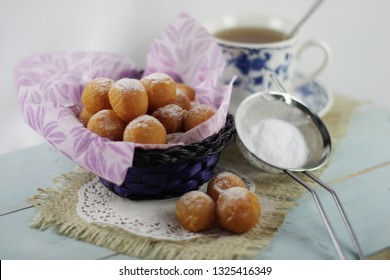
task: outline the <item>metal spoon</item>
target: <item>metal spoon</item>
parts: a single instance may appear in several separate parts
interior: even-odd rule
[[[289,33],[285,34],[285,35],[283,39],[287,39],[293,37],[298,30],[303,24],[314,12],[320,5],[325,0],[317,0],[307,13],[304,16]]]

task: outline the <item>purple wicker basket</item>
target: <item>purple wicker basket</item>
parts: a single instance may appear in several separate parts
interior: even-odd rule
[[[147,150],[136,148],[132,167],[128,169],[125,180],[121,185],[114,184],[103,178],[99,180],[108,188],[119,196],[135,200],[146,199],[159,199],[178,196],[189,191],[198,189],[204,183],[211,179],[215,167],[218,161],[220,153],[224,147],[235,134],[235,129],[233,117],[228,115],[226,123],[220,132],[207,138],[201,142],[192,143],[188,145],[173,147],[165,150],[157,149]]]

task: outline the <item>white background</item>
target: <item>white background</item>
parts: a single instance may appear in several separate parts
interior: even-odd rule
[[[47,280],[57,279],[61,280],[66,279],[87,279],[102,280],[111,279],[143,279],[147,280],[156,279],[161,280],[170,279],[203,280],[238,279],[258,279],[277,280],[290,279],[311,280],[314,278],[317,280],[333,279],[337,276],[343,275],[351,279],[364,279],[387,280],[389,275],[388,262],[384,260],[374,261],[367,260],[361,261],[337,261],[321,260],[301,261],[281,260],[277,261],[263,260],[210,260],[206,261],[198,260],[145,260],[117,261],[111,260],[101,265],[102,261],[80,260],[69,260],[55,261],[51,260],[41,261],[32,260],[18,261],[13,261],[5,260],[2,269],[2,275],[4,280],[34,279]],[[175,268],[179,269],[178,273],[183,273],[185,269],[202,269],[203,275],[138,275],[119,275],[119,270],[125,267],[129,269],[140,271],[142,269],[161,269],[171,270]],[[220,268],[233,268],[237,271],[239,267],[248,272],[252,267],[253,271],[257,271],[256,267],[272,267],[271,274],[249,275],[239,275],[239,273],[234,275],[214,275],[214,267],[218,272]]]
[[[182,12],[186,12],[199,21],[226,14],[237,13],[243,14],[248,13],[271,14],[279,15],[295,21],[299,20],[314,0],[152,0],[64,0],[60,1],[44,0],[0,0],[0,154],[6,153],[41,143],[43,139],[23,122],[20,113],[14,81],[14,68],[20,60],[32,54],[55,51],[109,51],[121,53],[133,59],[139,67],[145,66],[146,54],[153,39]],[[326,0],[315,14],[302,28],[301,32],[304,38],[319,38],[328,43],[332,52],[331,63],[318,80],[332,91],[371,102],[376,105],[390,107],[390,96],[388,92],[390,56],[390,0]]]

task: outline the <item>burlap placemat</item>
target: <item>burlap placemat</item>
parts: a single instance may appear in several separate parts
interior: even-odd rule
[[[62,175],[54,179],[52,184],[49,188],[39,189],[37,194],[28,201],[39,210],[32,222],[31,226],[43,230],[52,226],[59,234],[108,248],[116,252],[141,258],[154,259],[229,259],[248,258],[256,254],[269,243],[290,210],[298,204],[298,198],[305,194],[305,189],[284,174],[267,174],[252,167],[239,152],[233,141],[222,152],[219,164],[232,167],[254,180],[256,184],[255,193],[273,205],[274,211],[262,215],[260,223],[253,229],[244,234],[218,237],[204,237],[191,240],[179,241],[163,241],[137,236],[119,228],[100,225],[87,222],[78,216],[76,208],[79,199],[78,194],[80,187],[91,180],[95,176],[81,169]],[[335,148],[339,139],[346,134],[350,115],[358,103],[354,100],[335,94],[333,108],[323,119],[329,130]],[[325,166],[314,173],[319,177],[327,166]]]

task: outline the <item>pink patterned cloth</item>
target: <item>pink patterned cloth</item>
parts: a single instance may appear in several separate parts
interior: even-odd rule
[[[163,145],[141,145],[128,142],[117,142],[98,136],[82,126],[78,119],[82,106],[80,98],[84,87],[87,82],[98,77],[108,77],[115,80],[125,77],[140,78],[140,73],[133,62],[129,59],[119,54],[78,52],[74,53],[46,53],[33,56],[21,62],[16,69],[16,81],[22,114],[25,122],[43,136],[50,143],[65,155],[81,166],[101,177],[105,178],[113,183],[120,184],[124,181],[128,167],[132,166],[134,151],[135,147],[150,148],[165,148],[175,145],[187,144],[194,141],[200,141],[207,137],[216,133],[224,126],[228,110],[233,81],[227,86],[219,85],[219,78],[225,65],[221,50],[208,32],[193,19],[183,12],[154,42],[147,57],[147,65],[144,75],[156,72],[163,72],[196,88],[197,92],[197,101],[202,104],[207,104],[217,108],[217,112],[211,119],[176,139],[177,144]]]

